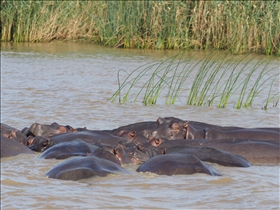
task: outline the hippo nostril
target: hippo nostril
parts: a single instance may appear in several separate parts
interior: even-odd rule
[[[116,155],[117,155],[117,153],[116,149],[113,149],[113,154]]]

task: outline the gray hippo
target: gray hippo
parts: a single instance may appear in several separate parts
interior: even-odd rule
[[[269,139],[270,140],[279,138],[280,129],[278,128],[265,127],[253,128],[247,128],[232,126],[224,126],[214,125],[206,123],[193,121],[184,121],[177,118],[173,118],[175,119],[168,121],[164,121],[157,126],[156,128],[152,129],[147,129],[142,132],[144,136],[150,140],[160,138],[166,138],[170,140],[183,139],[198,139],[209,138],[213,139],[217,137],[221,139],[230,138],[243,138],[265,140]],[[236,131],[236,137],[233,137],[233,132]]]
[[[192,146],[197,147],[205,146],[223,150],[232,153],[237,154],[247,159],[251,164],[256,165],[261,165],[265,164],[274,165],[280,163],[280,142],[277,140],[269,140],[265,141],[261,140],[241,139],[225,139],[217,140],[201,139],[187,140],[183,139],[179,140],[170,140],[162,138],[152,140],[148,143],[138,146],[138,148],[143,148],[156,147],[160,153],[164,153],[165,149],[177,146]]]
[[[128,142],[128,140],[124,138],[112,135],[103,131],[88,130],[84,130],[82,131],[70,133],[64,133],[51,136],[45,138],[41,136],[35,137],[30,146],[31,149],[35,151],[42,152],[58,143],[65,142],[69,142],[77,139],[81,139],[87,143],[95,145],[106,145],[114,147],[116,147],[120,141],[123,141]]]
[[[58,159],[65,159],[69,157],[76,156],[88,156],[93,155],[94,151],[100,147],[93,145],[92,145],[85,142],[80,139],[78,139],[68,142],[62,142],[55,145],[49,148],[42,153],[39,157],[40,158],[49,159],[53,158]]]
[[[205,173],[214,176],[222,176],[222,174],[214,168],[200,160],[195,156],[189,154],[185,154],[173,153],[172,154],[158,155],[151,158],[141,165],[141,166],[137,168],[137,172],[146,172],[155,173],[159,175],[169,175],[167,176],[175,175],[184,174]]]
[[[16,156],[20,154],[34,154],[28,147],[17,141],[13,139],[11,139],[1,135],[1,158],[7,157]]]
[[[124,169],[120,166],[108,160],[107,160],[93,156],[90,156],[86,157],[76,157],[68,159],[58,164],[51,169],[45,175],[49,177],[48,178],[60,179],[65,180],[71,180],[75,181],[77,180],[84,179],[96,176],[100,176],[103,177],[108,175],[109,174],[121,173],[124,174],[129,174],[129,172]]]
[[[208,162],[216,163],[220,165],[226,166],[241,167],[250,167],[251,165],[245,158],[239,155],[233,154],[226,151],[209,147],[197,146],[199,147],[185,146],[176,146],[174,147],[170,147],[165,150],[165,154],[172,154],[177,153],[190,154],[195,156],[199,158],[200,160]]]
[[[261,129],[263,128],[246,128],[240,129],[224,130],[220,130],[212,128],[206,128],[205,131],[205,139],[213,139],[217,140],[222,139],[232,139],[236,138],[237,139],[245,139],[264,140],[276,140],[280,141],[280,131]]]

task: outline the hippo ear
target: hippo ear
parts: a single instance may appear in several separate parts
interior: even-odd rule
[[[50,125],[53,127],[58,127],[60,125],[58,123],[54,122]]]
[[[74,132],[78,131],[69,125],[64,126],[66,127],[66,129],[72,132]]]
[[[117,134],[117,136],[121,136],[125,131],[126,130],[120,130]]]
[[[58,129],[58,133],[66,133],[67,132],[66,127],[62,126],[59,126]]]
[[[156,147],[162,143],[162,139],[160,138],[156,139],[150,143],[153,145],[151,146],[155,146]]]
[[[166,120],[160,117],[157,119],[157,125],[159,125],[165,122],[166,122]]]
[[[188,121],[184,123],[183,126],[183,127],[187,129],[189,125],[189,121]]]
[[[178,131],[177,130],[179,131],[180,129],[180,127],[178,123],[174,123],[171,125],[171,129]]]
[[[133,138],[136,136],[136,132],[135,131],[131,131],[130,133],[129,131],[129,136]]]

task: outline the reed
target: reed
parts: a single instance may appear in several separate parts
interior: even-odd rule
[[[198,59],[194,57],[184,59],[184,53],[180,51],[177,55],[160,62],[148,64],[141,66],[126,76],[123,82],[121,82],[118,74],[118,78],[119,87],[109,100],[114,102],[118,96],[120,103],[125,103],[130,100],[136,102],[138,98],[142,98],[143,105],[151,105],[156,104],[159,98],[165,98],[165,104],[174,104],[178,99],[182,104],[182,98],[186,98],[185,105],[206,106],[215,106],[219,108],[225,108],[228,104],[233,103],[236,109],[252,107],[256,98],[264,93],[265,104],[263,107],[268,107],[269,103],[277,104],[280,96],[279,91],[275,93],[273,86],[280,74],[277,70],[278,67],[271,65],[272,60],[262,57],[257,61],[252,58],[247,58],[247,55],[237,58],[230,56],[230,53],[217,54],[214,50],[204,58]],[[121,97],[122,93],[125,96]]]
[[[1,0],[1,41],[8,41],[21,42],[25,41],[34,42],[46,42],[54,40],[76,40],[97,43],[102,45],[127,48],[158,49],[216,49],[223,50],[227,49],[232,53],[237,54],[251,52],[267,54],[280,54],[279,36],[280,32],[280,1],[143,1],[93,1],[87,0],[65,1],[53,1],[13,0],[7,1]]]

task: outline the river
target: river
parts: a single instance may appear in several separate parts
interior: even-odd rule
[[[226,108],[187,106],[179,102],[172,105],[165,105],[163,100],[152,106],[145,106],[138,102],[134,103],[129,100],[123,104],[107,101],[118,88],[117,73],[121,68],[129,72],[147,63],[160,61],[176,54],[176,51],[134,50],[108,48],[89,44],[56,42],[50,43],[25,43],[19,44],[1,43],[1,122],[19,129],[30,126],[34,122],[45,124],[57,123],[74,127],[86,127],[90,129],[111,129],[132,123],[143,121],[155,120],[159,117],[167,117],[172,116],[187,120],[200,121],[225,126],[229,125],[248,127],[279,127],[279,105],[274,108],[271,104],[266,111],[262,109],[263,98],[256,100],[257,105],[250,108],[235,109],[230,106]],[[110,175],[106,177],[96,177],[76,182],[70,181],[50,179],[45,176],[46,172],[61,160],[48,160],[38,159],[39,153],[32,155],[23,155],[1,159],[1,209],[176,209],[246,209],[250,208],[259,209],[279,209],[279,166],[254,166],[247,168],[227,167],[211,164],[222,173],[223,177],[214,177],[203,174],[166,176],[162,176],[146,173],[136,173],[136,165],[123,166],[132,174],[126,175]],[[273,58],[271,68],[279,64],[278,58]],[[272,89],[279,92],[279,79]],[[198,56],[203,57],[206,53],[200,52]],[[258,56],[252,54],[255,58],[257,63]],[[269,94],[267,89],[263,94]]]

